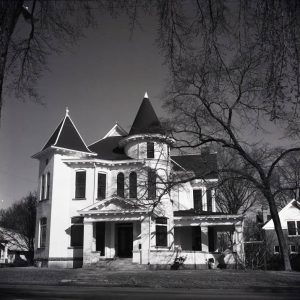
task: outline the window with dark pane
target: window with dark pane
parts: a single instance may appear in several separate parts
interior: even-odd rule
[[[41,194],[40,199],[43,200],[45,199],[45,176],[43,173],[41,180]]]
[[[85,198],[86,188],[86,172],[84,171],[77,171],[76,174],[76,183],[75,194],[75,198],[81,199],[79,198]]]
[[[124,199],[124,174],[122,173],[118,173],[117,178],[117,194],[119,197],[123,197]]]
[[[97,195],[97,199],[105,199],[106,197],[106,174],[100,173],[98,173],[98,186]]]
[[[137,198],[137,176],[136,172],[131,172],[129,176],[129,195],[130,193],[129,197],[132,198]]]
[[[46,189],[46,199],[49,199],[50,193],[50,172],[48,172],[47,174],[47,178],[46,182],[47,180]]]
[[[296,228],[295,221],[287,221],[288,233],[288,235],[296,235]]]
[[[154,142],[147,142],[147,158],[154,158]]]
[[[279,253],[280,249],[278,245],[274,246],[274,253]]]
[[[152,169],[148,171],[148,199],[155,199],[156,197],[156,171]]]
[[[297,232],[299,236],[300,234],[300,221],[297,221]]]
[[[84,232],[83,221],[83,217],[74,217],[72,218],[71,219],[71,247],[82,247],[83,245],[83,236]]]
[[[45,248],[46,244],[47,227],[47,218],[44,217],[40,219],[40,234],[39,247],[41,248]]]
[[[202,211],[202,190],[200,189],[197,189],[193,190],[193,195],[194,209],[197,210]]]
[[[208,188],[206,192],[207,202],[207,210],[208,212],[212,212],[212,190],[210,187],[209,190]]]
[[[161,247],[167,247],[167,218],[163,217],[158,217],[160,218],[156,218],[156,246]]]

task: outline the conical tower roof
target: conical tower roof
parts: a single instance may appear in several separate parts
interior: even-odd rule
[[[70,117],[68,113],[68,109],[67,108],[66,113],[66,114],[64,118],[61,122],[56,129],[43,148],[42,151],[52,146],[72,150],[91,153],[91,152],[86,145],[81,136]]]
[[[145,95],[141,104],[138,111],[129,133],[129,135],[142,134],[164,134],[164,131],[162,126],[156,114],[148,97],[147,93],[145,93]]]

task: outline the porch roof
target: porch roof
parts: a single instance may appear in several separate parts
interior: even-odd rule
[[[174,211],[174,226],[184,226],[187,224],[188,226],[195,225],[195,226],[200,225],[231,225],[242,224],[244,216],[239,214],[227,214],[216,212],[209,212],[205,211],[201,212],[196,211],[194,209],[183,211]]]
[[[96,215],[108,216],[109,215],[113,216],[118,215],[143,215],[148,213],[148,209],[142,206],[137,204],[134,200],[122,198],[114,194],[113,196],[97,202],[83,209],[78,211],[79,214],[83,216]]]

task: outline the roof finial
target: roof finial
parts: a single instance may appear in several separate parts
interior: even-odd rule
[[[148,94],[146,91],[144,97],[145,98],[149,99]]]
[[[69,116],[69,110],[67,106],[66,109],[66,116]]]

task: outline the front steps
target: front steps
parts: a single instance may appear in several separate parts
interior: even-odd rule
[[[132,262],[132,258],[118,258],[114,259],[100,260],[98,262],[94,264],[87,268],[95,268],[110,271],[129,271],[142,270],[146,270],[148,269],[148,265],[144,265],[138,264]]]

